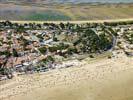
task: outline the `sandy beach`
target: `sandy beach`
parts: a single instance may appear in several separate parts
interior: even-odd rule
[[[18,76],[11,80],[0,82],[0,100],[132,100],[133,98],[132,94],[133,92],[133,77],[132,79],[133,71],[133,58],[123,55],[119,57],[110,59],[106,58],[105,58],[90,62],[88,61],[90,60],[86,59],[82,61],[82,65],[78,66],[70,67],[72,68],[53,70],[45,73],[29,75]]]

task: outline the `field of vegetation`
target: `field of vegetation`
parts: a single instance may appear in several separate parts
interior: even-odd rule
[[[58,20],[56,21],[60,20],[64,20],[62,21],[66,20],[70,20],[72,19],[68,16],[59,12],[47,11],[43,12],[36,13],[38,12],[34,13],[33,13],[25,17],[24,20],[34,20],[38,21],[43,19],[44,20],[48,20],[46,21],[52,20],[50,21]]]
[[[8,4],[0,4],[0,20],[49,20],[55,21],[62,20],[97,20],[114,19],[131,18],[133,17],[133,4],[60,4],[48,5],[42,4],[38,5],[34,4],[35,5],[29,4],[14,4],[10,3]]]

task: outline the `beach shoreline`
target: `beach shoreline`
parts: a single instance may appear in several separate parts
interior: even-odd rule
[[[62,69],[54,70],[44,73],[29,75],[19,76],[8,82],[4,85],[1,85],[0,87],[0,91],[3,91],[0,93],[1,97],[0,100],[21,100],[25,99],[26,100],[30,100],[27,98],[32,98],[32,99],[33,100],[50,100],[48,99],[44,99],[48,97],[40,97],[43,99],[37,99],[33,98],[32,97],[35,91],[44,91],[45,95],[48,93],[46,91],[50,89],[50,90],[56,88],[56,87],[63,88],[67,87],[68,86],[77,88],[76,85],[77,83],[79,86],[77,87],[81,87],[80,86],[79,84],[83,83],[81,82],[86,82],[91,81],[94,85],[96,81],[100,81],[104,83],[104,81],[108,80],[109,77],[105,78],[107,77],[105,76],[118,74],[123,72],[124,73],[131,70],[132,72],[133,67],[131,62],[133,61],[133,58],[130,58],[125,56],[121,56],[121,58],[117,58],[107,59],[108,58],[100,59],[95,62],[87,63],[87,60],[82,62],[83,64],[84,65],[67,68]],[[38,98],[39,94],[35,96]],[[48,96],[49,97],[53,96],[52,95],[52,94]],[[57,100],[60,100],[62,99],[57,98]],[[79,99],[82,100],[82,99],[83,98]],[[96,99],[95,99],[93,100],[98,100]],[[114,99],[113,99],[111,100],[116,100]],[[62,100],[66,100],[64,99],[63,99]],[[97,88],[97,85],[96,86]]]

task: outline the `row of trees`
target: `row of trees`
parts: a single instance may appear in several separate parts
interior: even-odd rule
[[[63,23],[58,24],[50,23],[37,24],[35,23],[25,23],[23,24],[13,23],[9,21],[3,21],[5,22],[0,22],[0,29],[4,28],[8,28],[17,29],[15,30],[22,32],[20,31],[24,31],[28,29],[34,30],[32,29],[43,29],[45,25],[48,29],[65,29],[70,30],[74,31],[72,30],[77,30],[77,29],[79,30],[83,28],[95,28],[99,26],[111,26],[124,25],[128,25],[133,24],[133,21],[128,21],[112,22],[97,23],[93,23],[77,24],[69,23],[69,22],[65,24]]]
[[[124,25],[128,25],[133,24],[133,21],[121,21],[119,22],[104,22],[104,25],[109,26],[113,26]]]

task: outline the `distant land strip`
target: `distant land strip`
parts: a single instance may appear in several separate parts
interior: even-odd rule
[[[111,22],[120,22],[133,21],[133,18],[128,18],[126,19],[116,19],[102,20],[93,20],[79,21],[13,21],[9,20],[13,23],[18,23],[22,24],[27,23],[36,23],[40,24],[47,23],[53,23],[57,24],[62,23],[72,23],[77,24],[90,23],[98,23]],[[0,22],[5,21],[7,20],[0,20]]]

